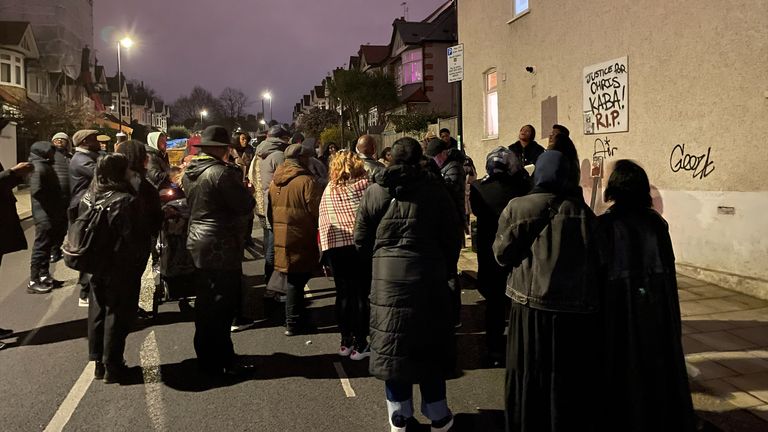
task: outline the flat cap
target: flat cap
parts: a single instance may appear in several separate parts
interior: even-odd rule
[[[75,133],[72,138],[72,141],[75,146],[79,146],[85,139],[91,136],[98,136],[100,133],[96,130],[91,130],[85,129],[87,130],[80,130]]]
[[[301,144],[292,144],[287,147],[284,153],[285,158],[297,159],[301,157],[308,157],[314,154],[314,150],[306,147]]]

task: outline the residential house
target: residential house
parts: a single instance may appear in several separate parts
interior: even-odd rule
[[[615,3],[607,0],[569,2],[550,0],[486,0],[459,2],[459,33],[464,46],[463,129],[468,153],[478,162],[494,147],[514,143],[523,124],[535,125],[539,142],[545,145],[553,123],[566,125],[582,159],[581,185],[587,201],[600,213],[609,205],[601,200],[612,160],[633,159],[645,168],[653,187],[654,208],[668,221],[679,272],[695,276],[746,293],[768,298],[768,225],[764,220],[768,205],[768,160],[760,143],[768,121],[766,79],[768,68],[768,2],[721,3],[690,0]]]

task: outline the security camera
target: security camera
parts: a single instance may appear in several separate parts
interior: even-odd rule
[[[525,69],[528,73],[535,74],[536,72],[536,67],[534,66],[526,66]]]

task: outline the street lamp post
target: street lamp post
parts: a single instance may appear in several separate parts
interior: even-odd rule
[[[121,47],[129,48],[133,45],[133,41],[128,37],[126,36],[117,43],[117,55],[118,77],[118,116],[119,132],[122,132],[122,121],[123,123],[122,114],[122,82],[121,59]]]
[[[206,109],[200,111],[201,126],[201,130],[203,128],[204,124],[204,117],[206,117],[208,113]]]

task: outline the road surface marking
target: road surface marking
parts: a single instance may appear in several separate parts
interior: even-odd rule
[[[149,416],[152,422],[153,430],[159,432],[168,430],[166,422],[165,408],[162,393],[162,379],[160,366],[161,364],[155,331],[151,331],[147,336],[142,344],[140,352],[140,360],[144,382],[145,394],[146,402]]]
[[[52,419],[44,430],[44,432],[58,432],[62,431],[70,419],[89,387],[94,377],[94,368],[95,362],[88,362],[85,368],[65,399],[60,406]]]
[[[356,395],[353,389],[345,371],[341,363],[339,362],[334,362],[334,366],[336,370],[347,398],[351,398],[356,397]]]

